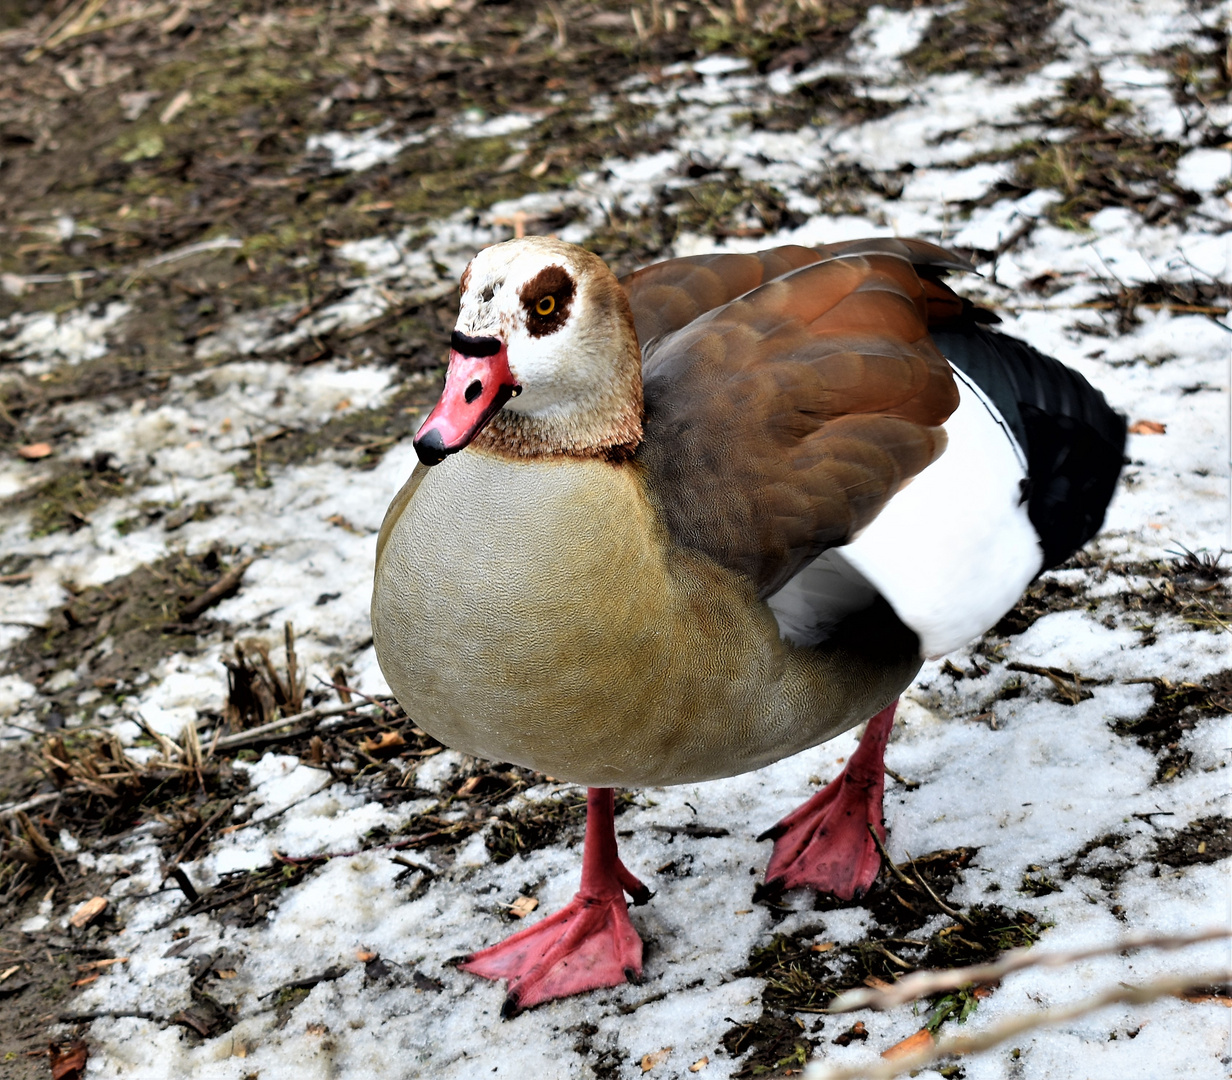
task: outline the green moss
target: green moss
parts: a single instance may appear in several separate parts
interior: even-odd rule
[[[1020,77],[1047,64],[1056,55],[1056,46],[1046,31],[1062,10],[1057,0],[967,0],[959,5],[947,6],[933,17],[920,43],[902,58],[914,70],[928,74],[959,72],[991,73],[1003,79]]]
[[[40,537],[64,530],[74,532],[89,522],[89,514],[103,502],[121,493],[125,486],[125,477],[104,460],[77,462],[63,466],[52,479],[35,489],[4,501],[9,508],[29,509],[31,518],[30,533],[32,537]]]

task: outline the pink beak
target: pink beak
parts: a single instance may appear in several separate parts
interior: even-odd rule
[[[420,461],[428,467],[437,464],[447,456],[466,447],[496,412],[521,390],[509,367],[506,344],[495,337],[469,337],[456,331],[452,334],[445,388],[439,401],[422,425],[413,443]]]

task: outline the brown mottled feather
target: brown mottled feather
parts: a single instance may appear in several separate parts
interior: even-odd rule
[[[927,334],[932,302],[944,311],[952,294],[934,279],[940,269],[965,265],[943,250],[920,242],[877,239],[820,249],[782,248],[752,256],[712,256],[661,264],[624,280],[644,347],[645,440],[635,457],[674,540],[750,577],[762,597],[771,594],[821,551],[845,543],[868,524],[903,484],[930,464],[945,447],[943,424],[959,401],[950,368]]]

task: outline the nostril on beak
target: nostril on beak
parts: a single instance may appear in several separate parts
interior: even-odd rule
[[[465,401],[469,404],[479,397],[483,390],[483,386],[481,380],[473,380],[467,387],[464,392]]]

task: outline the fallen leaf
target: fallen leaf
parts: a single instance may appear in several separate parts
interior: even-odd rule
[[[332,524],[345,530],[355,535],[364,535],[363,530],[358,528],[343,515],[339,513],[331,516],[325,519],[327,523]]]
[[[84,928],[106,909],[108,902],[106,898],[100,896],[96,896],[80,905],[69,919],[70,924],[75,928]]]
[[[709,1062],[708,1056],[704,1056],[690,1066],[689,1067],[689,1071],[695,1073],[701,1071]]]
[[[358,950],[355,957],[361,962],[367,962],[378,957],[377,953],[364,950]]]
[[[462,796],[468,796],[477,788],[481,780],[480,776],[476,775],[467,779],[457,790],[457,795]]]
[[[851,1028],[837,1036],[832,1042],[837,1045],[844,1046],[850,1045],[852,1041],[862,1041],[867,1039],[869,1034],[863,1022],[858,1020]]]
[[[641,1060],[641,1069],[643,1073],[649,1072],[665,1061],[672,1051],[672,1047],[668,1046],[657,1051],[646,1054]]]
[[[216,969],[215,973],[220,979],[227,980],[236,978],[238,973],[233,969]]]
[[[517,918],[523,918],[532,912],[537,908],[539,901],[535,898],[519,895],[509,906],[510,913]]]
[[[366,738],[359,743],[359,748],[367,753],[391,749],[405,745],[405,740],[399,732],[385,731],[375,738]]]
[[[93,973],[73,982],[71,986],[75,988],[87,985],[97,981],[99,977],[98,973]]]
[[[182,89],[163,110],[159,117],[160,124],[167,125],[186,107],[192,102],[192,93],[187,89]]]
[[[1162,435],[1166,433],[1166,424],[1146,419],[1136,421],[1128,427],[1129,433],[1139,435]]]
[[[883,1051],[880,1055],[885,1059],[894,1060],[912,1055],[932,1047],[934,1040],[932,1034],[927,1028],[923,1028],[905,1039]]]
[[[77,966],[78,973],[82,974],[86,972],[103,968],[119,963],[125,963],[129,962],[129,957],[117,957],[91,961]],[[0,975],[0,980],[4,977]]]
[[[77,1040],[61,1048],[52,1043],[49,1048],[49,1056],[52,1080],[80,1080],[84,1070],[88,1053],[85,1041]]]
[[[826,952],[836,948],[836,942],[820,942],[814,944],[810,947],[811,951],[818,952]]]
[[[37,460],[50,456],[53,451],[52,446],[48,443],[42,442],[24,445],[19,447],[17,453],[23,458],[27,460]]]
[[[753,909],[739,909],[734,912],[737,915],[743,915],[751,913]]]

